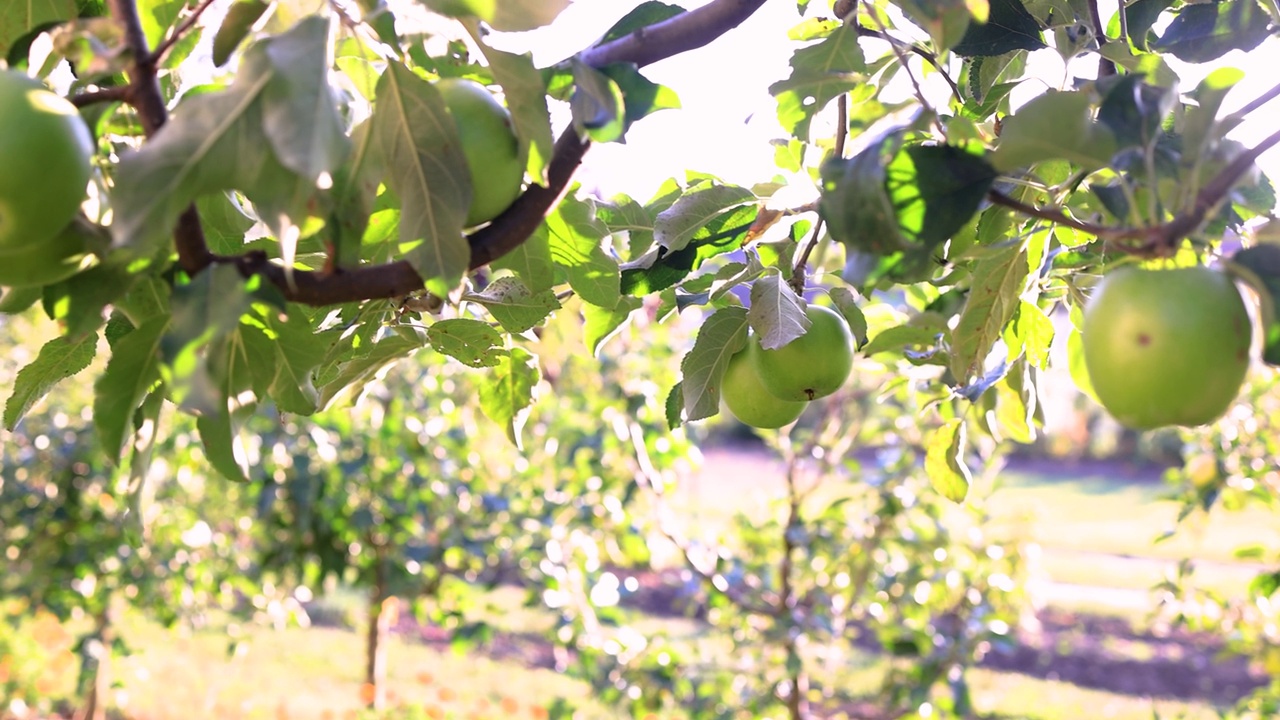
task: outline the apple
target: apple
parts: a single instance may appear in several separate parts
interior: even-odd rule
[[[47,242],[61,231],[73,218],[85,196],[90,174],[95,142],[74,105],[20,71],[0,71],[0,251],[11,253]],[[39,257],[51,257],[57,253],[35,251]],[[16,267],[5,270],[10,276],[19,271]]]
[[[1088,374],[1099,402],[1121,423],[1140,430],[1173,425],[1194,426],[1209,423],[1223,415],[1239,392],[1249,367],[1252,326],[1244,301],[1232,279],[1222,272],[1204,267],[1150,269],[1128,266],[1107,273],[1086,304],[1080,335]]]
[[[472,80],[446,77],[434,84],[441,94],[458,130],[471,179],[473,195],[466,221],[468,227],[488,222],[505,210],[520,193],[524,176],[524,168],[510,114],[485,87]]]
[[[810,304],[805,312],[813,324],[805,334],[776,349],[764,349],[756,335],[749,339],[747,352],[765,388],[777,398],[794,402],[807,401],[833,394],[845,382],[852,368],[854,345],[852,334],[844,318],[831,309]]]
[[[744,424],[758,428],[779,428],[796,420],[807,406],[807,403],[780,399],[766,390],[754,364],[750,361],[748,350],[743,350],[732,356],[723,377],[721,387],[721,398],[731,414]]]

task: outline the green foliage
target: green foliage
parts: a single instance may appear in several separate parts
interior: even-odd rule
[[[600,197],[571,180],[588,143],[620,142],[651,113],[681,106],[675,92],[646,78],[646,66],[744,21],[749,4],[721,2],[698,14],[661,2],[640,2],[566,60],[546,67],[505,49],[509,35],[556,23],[568,0],[426,0],[434,24],[418,27],[381,1],[309,9],[238,1],[214,31],[186,3],[112,3],[141,11],[135,27],[100,4],[43,0],[0,8],[0,49],[11,66],[70,90],[96,138],[92,194],[69,230],[75,264],[57,278],[14,278],[0,300],[0,328],[16,344],[39,313],[57,323],[0,382],[5,398],[0,528],[6,551],[0,588],[65,617],[77,607],[95,617],[121,596],[171,622],[242,595],[267,608],[270,587],[302,588],[337,579],[406,593],[465,644],[484,640],[467,605],[483,585],[514,577],[560,614],[554,633],[600,693],[637,713],[676,706],[704,717],[801,711],[794,687],[811,681],[842,697],[797,637],[831,648],[847,646],[853,626],[897,658],[881,699],[896,712],[974,713],[962,671],[1016,623],[1019,553],[943,521],[951,511],[980,526],[984,469],[1005,441],[1033,442],[1043,421],[1038,398],[1056,332],[1068,332],[1067,365],[1085,390],[1079,316],[1096,278],[1128,255],[1189,266],[1225,258],[1262,299],[1263,361],[1280,365],[1280,264],[1267,247],[1276,193],[1254,162],[1262,150],[1226,138],[1248,115],[1221,112],[1241,72],[1217,67],[1189,92],[1168,58],[1202,64],[1261,44],[1272,17],[1254,0],[1211,3],[1131,2],[1101,31],[1091,3],[1002,0],[797,3],[796,26],[761,29],[763,40],[791,50],[787,77],[751,79],[777,102],[776,167],[741,185],[677,166],[652,198]],[[732,644],[737,665],[709,663],[665,640],[640,640],[614,602],[623,571],[649,565],[655,536],[673,534],[651,519],[719,403],[728,361],[752,339],[773,350],[806,333],[808,305],[825,295],[849,324],[858,353],[852,379],[769,442],[791,464],[787,500],[764,522],[739,520],[724,547],[680,546],[709,625]],[[510,112],[525,193],[490,223],[464,235],[475,181],[436,81],[466,77],[501,95]],[[1255,393],[1227,415],[1240,428],[1211,437],[1227,459],[1264,447],[1268,399]],[[801,501],[795,465],[803,461],[845,480]],[[1041,79],[1028,71],[1050,47],[1066,64],[1062,78]],[[1255,497],[1271,480],[1253,467],[1223,471]],[[195,548],[188,533],[201,522],[211,539]],[[214,32],[211,57],[195,51],[204,31]]]

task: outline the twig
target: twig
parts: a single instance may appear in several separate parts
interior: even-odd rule
[[[1099,46],[1099,56],[1098,77],[1115,75],[1117,71],[1115,63],[1101,54],[1101,47],[1107,39],[1096,0],[1089,0],[1088,5],[1090,17],[1095,35],[1095,39]],[[1124,0],[1120,0],[1120,13],[1124,14]]]
[[[858,35],[862,37],[873,37],[884,41],[892,45],[901,47],[915,54],[931,64],[949,85],[955,98],[963,103],[964,99],[959,87],[946,70],[935,53],[927,49],[894,37],[886,32],[857,24],[856,29]]]
[[[1015,199],[996,190],[990,190],[987,195],[987,199],[994,204],[1007,207],[1028,216],[1049,221],[1091,234],[1103,240],[1121,240],[1145,236],[1148,231],[1144,229],[1139,230],[1102,226],[1077,220],[1056,209],[1037,207]]]
[[[130,85],[114,86],[77,94],[70,97],[69,101],[78,108],[86,107],[97,103],[120,102],[128,101],[130,94]]]
[[[1198,193],[1192,206],[1161,227],[1161,235],[1152,237],[1150,241],[1158,241],[1170,248],[1173,242],[1194,232],[1204,221],[1208,215],[1226,196],[1230,190],[1262,154],[1280,142],[1280,131],[1277,131],[1235,158]]]
[[[916,97],[924,109],[932,114],[934,123],[944,141],[946,140],[946,130],[936,112],[932,110],[930,103],[926,99],[902,49],[896,43],[890,42],[890,47],[910,80]],[[873,7],[868,6],[870,18],[879,26],[879,30],[887,37],[887,30],[879,16],[875,14]]]
[[[806,282],[806,267],[810,257],[820,238],[823,225],[823,220],[820,215],[815,225],[811,236],[793,267],[791,282],[797,294],[803,294]],[[848,116],[848,93],[842,93],[837,99],[837,128],[834,141],[833,157],[838,159],[843,158],[847,136]],[[816,210],[818,206],[814,203],[812,209]]]
[[[1220,121],[1221,125],[1228,129],[1232,128],[1244,121],[1248,115],[1280,96],[1280,85],[1276,85],[1238,110],[1228,115]]]
[[[191,15],[157,46],[148,59],[151,64],[158,65],[164,54],[187,32],[192,28],[206,9],[212,4],[215,0],[203,0],[203,2],[195,8]]]

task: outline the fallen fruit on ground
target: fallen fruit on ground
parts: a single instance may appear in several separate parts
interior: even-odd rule
[[[780,399],[798,402],[821,398],[835,392],[845,382],[852,368],[854,345],[853,336],[845,320],[834,310],[810,304],[805,312],[813,324],[805,334],[776,349],[766,349],[761,346],[757,335],[749,340],[747,352],[765,388]]]
[[[743,350],[734,355],[730,360],[721,384],[721,397],[731,414],[744,424],[758,428],[780,428],[796,420],[807,406],[807,403],[780,399],[765,389],[755,366],[750,360],[747,350]]]
[[[1108,273],[1095,290],[1085,309],[1081,335],[1088,376],[1100,403],[1122,424],[1141,430],[1173,425],[1194,426],[1209,423],[1222,416],[1239,393],[1249,366],[1252,325],[1244,301],[1232,279],[1222,272],[1204,267],[1149,269],[1127,266]]]
[[[491,220],[507,208],[520,193],[524,174],[517,139],[514,133],[510,114],[485,87],[474,81],[456,78],[447,78],[434,83],[455,121],[472,181],[473,196],[466,222],[467,226],[474,226]]]
[[[72,219],[85,196],[91,168],[90,163],[94,148],[92,136],[73,105],[38,81],[18,71],[0,71],[0,251],[11,253],[47,242],[61,231]],[[30,256],[51,257],[57,254],[39,250]],[[6,268],[5,272],[11,275],[20,273],[20,268]]]

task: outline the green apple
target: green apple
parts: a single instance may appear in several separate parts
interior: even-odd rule
[[[812,400],[832,394],[845,382],[852,368],[854,345],[852,334],[844,318],[831,309],[810,304],[805,312],[813,324],[805,334],[776,349],[764,349],[756,335],[749,340],[747,352],[765,388],[780,399],[796,402]]]
[[[0,70],[0,251],[12,252],[45,243],[61,231],[73,218],[86,194],[94,146],[92,136],[73,105],[38,81],[20,72]],[[4,269],[9,276],[20,274],[21,267]],[[35,251],[34,256],[50,257],[49,251]]]
[[[458,130],[472,183],[473,195],[466,221],[468,227],[488,222],[505,210],[521,192],[524,170],[510,114],[485,87],[472,80],[453,78],[438,80],[435,86],[442,96]]]
[[[747,349],[735,354],[730,360],[721,383],[721,398],[731,414],[744,424],[758,428],[779,428],[796,420],[807,406],[807,403],[780,399],[766,390],[754,364],[750,360]]]
[[[1223,415],[1239,392],[1249,367],[1252,324],[1242,297],[1230,276],[1204,266],[1157,270],[1127,266],[1108,273],[1094,291],[1085,308],[1081,337],[1087,372],[1099,401],[1119,422],[1140,430],[1172,425],[1193,426],[1209,423]]]

